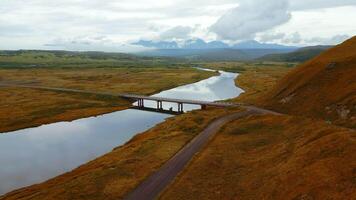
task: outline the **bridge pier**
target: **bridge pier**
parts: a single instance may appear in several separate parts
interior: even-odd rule
[[[201,107],[202,110],[204,110],[208,107],[206,105],[202,104]]]
[[[183,103],[178,103],[178,112],[184,113],[182,112],[184,112],[183,107]]]
[[[157,108],[158,110],[162,110],[163,108],[162,101],[159,101],[158,99],[157,104]]]
[[[144,107],[144,99],[138,99],[138,107]]]

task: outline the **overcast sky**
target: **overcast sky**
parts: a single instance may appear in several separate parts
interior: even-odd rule
[[[175,41],[181,42],[188,39],[201,38],[207,41],[216,40],[222,40],[232,44],[240,41],[255,39],[261,42],[295,45],[336,44],[356,34],[356,0],[62,0],[58,1],[46,0],[0,0],[0,49],[54,49],[77,50],[126,51],[134,51],[141,48],[129,44],[140,39]]]

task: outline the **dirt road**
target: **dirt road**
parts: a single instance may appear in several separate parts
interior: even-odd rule
[[[148,200],[155,199],[183,169],[193,157],[197,153],[198,153],[219,130],[222,126],[229,122],[249,115],[266,114],[279,114],[272,111],[266,110],[259,108],[251,106],[246,106],[246,111],[244,111],[232,114],[219,118],[214,121],[204,130],[177,153],[168,161],[157,171],[150,176],[145,180],[124,199],[129,200],[139,200],[143,199]]]

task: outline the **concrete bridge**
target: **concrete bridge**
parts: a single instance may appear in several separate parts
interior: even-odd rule
[[[157,103],[157,110],[163,110],[162,102],[178,103],[178,112],[181,113],[183,112],[183,105],[186,104],[196,105],[200,105],[202,109],[206,109],[207,106],[220,107],[229,107],[236,106],[236,104],[221,102],[214,102],[195,100],[179,99],[173,98],[157,97],[151,96],[147,96],[131,94],[119,94],[120,97],[132,100],[137,101],[138,105],[137,107],[140,108],[145,108],[144,105],[144,100],[149,100],[158,102]]]

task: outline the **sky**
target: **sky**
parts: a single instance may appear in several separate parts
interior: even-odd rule
[[[183,42],[190,39],[200,38],[207,41],[219,40],[232,44],[247,40],[255,40],[266,43],[275,43],[298,46],[317,45],[331,45],[339,43],[356,34],[356,0],[62,0],[58,1],[46,0],[0,0],[0,49],[14,50],[19,49],[52,49],[75,50],[89,50],[123,52],[141,51],[143,47],[136,46],[130,44],[141,39],[159,41],[172,41]]]

